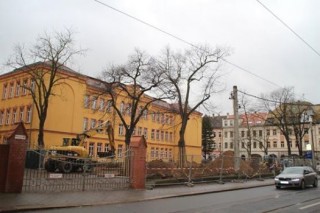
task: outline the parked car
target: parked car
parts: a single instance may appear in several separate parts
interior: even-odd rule
[[[297,187],[303,189],[307,186],[309,185],[313,185],[313,187],[317,187],[318,185],[318,181],[317,174],[311,167],[307,166],[295,166],[293,167],[286,167],[279,175],[275,177],[275,186],[278,190],[282,187]]]

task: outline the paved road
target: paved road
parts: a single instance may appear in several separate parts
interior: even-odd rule
[[[86,212],[90,213],[101,212],[114,212],[131,213],[135,212],[140,213],[164,213],[169,212],[180,213],[207,213],[211,212],[224,213],[233,213],[237,212],[241,213],[254,212],[286,212],[290,213],[299,212],[319,212],[320,208],[320,188],[307,188],[306,190],[286,189],[276,190],[274,186],[267,186],[265,187],[239,190],[235,191],[230,191],[191,196],[180,197],[156,200],[130,203],[106,205],[74,208],[63,209],[45,210],[38,211],[36,212],[55,213],[60,213],[64,212],[73,213]]]

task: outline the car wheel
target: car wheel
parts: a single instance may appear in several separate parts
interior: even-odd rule
[[[281,186],[276,186],[276,189],[281,189]]]
[[[313,185],[313,187],[318,187],[318,181],[319,180],[315,179]]]
[[[300,184],[300,188],[303,189],[305,189],[305,181],[303,179]]]

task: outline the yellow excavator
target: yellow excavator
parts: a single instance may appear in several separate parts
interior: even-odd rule
[[[96,134],[106,132],[110,143],[110,149],[105,152],[99,152],[97,156],[102,157],[112,158],[115,156],[115,152],[114,131],[110,121],[105,121],[96,127],[85,131],[77,135],[76,138],[63,138],[62,146],[53,146],[49,151],[46,157],[45,165],[45,169],[49,172],[54,172],[59,171],[65,173],[75,172],[81,170],[90,170],[92,166],[92,162],[97,161],[97,159],[91,157],[88,152],[86,148],[84,148],[84,144],[88,138],[92,137]]]

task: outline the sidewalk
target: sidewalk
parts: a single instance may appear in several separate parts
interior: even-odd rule
[[[73,192],[51,193],[32,193],[8,194],[0,193],[0,212],[9,212],[40,209],[61,208],[97,205],[101,205],[131,202],[142,201],[174,197],[218,192],[266,186],[275,184],[273,179],[267,179],[262,181],[258,180],[250,180],[246,182],[229,182],[224,184],[212,183],[194,185],[192,188],[185,185],[162,187],[157,187],[152,190],[130,190],[114,191],[92,192]]]

